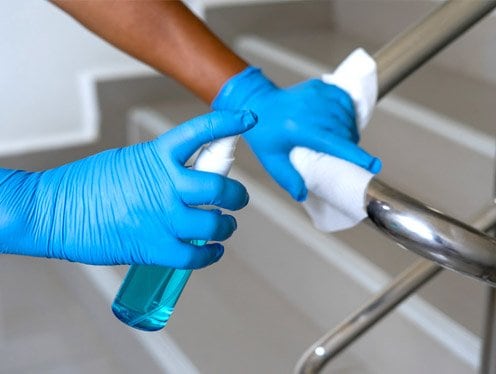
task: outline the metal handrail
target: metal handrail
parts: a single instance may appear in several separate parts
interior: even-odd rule
[[[367,213],[378,229],[416,253],[442,266],[487,282],[494,286],[496,279],[496,251],[494,240],[454,219],[442,214],[388,186],[374,177],[367,190]],[[373,55],[377,64],[378,80],[378,98],[382,97],[400,82],[491,11],[496,8],[496,0],[451,0],[444,3],[411,28],[406,30]],[[442,239],[438,235],[443,233],[443,240],[451,241],[436,245],[414,232],[412,217],[408,218],[409,214],[415,214],[416,228],[431,229],[434,241]],[[381,199],[394,199],[399,211],[393,212],[380,209],[380,201],[375,201],[379,192]],[[463,242],[456,244],[457,238],[463,238]],[[464,249],[459,247],[465,245]]]
[[[374,178],[368,187],[366,204],[369,217],[379,230],[414,252],[442,266],[487,282],[492,285],[496,284],[496,252],[494,240],[456,220],[440,213],[394,189]],[[381,98],[399,83],[496,7],[496,0],[449,0],[424,17],[420,22],[404,31],[374,54],[374,59],[377,63],[378,97]],[[394,201],[396,212],[385,210],[391,207],[383,204],[378,199]],[[429,240],[418,235],[418,228],[424,229],[421,233],[427,234],[426,230],[430,230],[434,237]]]
[[[368,188],[366,200],[367,213],[378,229],[416,253],[445,267],[487,282],[494,285],[496,280],[496,252],[494,240],[454,219],[442,214],[388,186],[374,177]],[[407,29],[373,55],[377,64],[378,80],[378,98],[382,97],[424,63],[486,15],[496,7],[496,0],[451,0],[444,3],[429,14],[417,24]],[[429,229],[434,237],[430,240],[423,238],[415,231],[422,227],[424,234]],[[393,202],[398,211],[385,210],[391,207],[381,204],[381,200]],[[442,239],[443,243],[436,243]]]
[[[496,241],[483,233],[432,208],[388,186],[374,177],[366,190],[366,205],[368,216],[378,229],[412,251],[442,266],[496,285]],[[404,32],[377,52],[374,56],[378,69],[378,97],[381,98],[401,81],[496,7],[496,0],[451,0],[446,2],[416,25]],[[327,362],[402,301],[439,272],[441,268],[437,265],[427,261],[421,261],[401,274],[391,285],[334,330],[327,334],[305,352],[295,367],[295,373],[314,373],[319,371]],[[494,225],[496,220],[496,209],[492,206],[476,224],[481,230]]]
[[[481,232],[477,232],[457,220],[442,214],[388,186],[374,177],[367,190],[367,213],[378,229],[416,253],[442,266],[493,284],[496,279],[496,255],[493,240]],[[407,29],[373,55],[377,64],[378,80],[378,98],[382,97],[404,79],[491,11],[496,8],[496,0],[448,0],[422,19],[419,23]],[[429,243],[414,232],[411,219],[406,217],[410,214],[415,214],[415,223],[417,228],[431,229],[435,241],[440,239],[438,229],[443,230],[443,239],[454,241],[459,236],[467,246],[462,249],[457,244],[444,242],[446,246]],[[395,200],[395,206],[402,211],[397,211],[394,215],[380,209],[380,201],[375,201],[380,193],[380,199]]]
[[[440,212],[378,181],[373,179],[367,188],[366,203],[367,212],[371,221],[385,234],[407,249],[442,266],[470,276],[496,286],[496,240],[478,230]]]
[[[400,274],[386,287],[335,328],[327,333],[304,352],[296,366],[295,373],[316,373],[328,362],[390,312],[398,305],[441,271],[443,268],[428,260],[419,260]],[[490,204],[473,223],[474,227],[484,231],[491,229],[496,224],[496,205]]]
[[[403,80],[409,76],[418,68],[489,13],[496,7],[496,0],[450,0],[445,2],[425,17],[418,23],[405,30],[374,54],[374,59],[377,63],[378,75],[378,98],[382,97]]]

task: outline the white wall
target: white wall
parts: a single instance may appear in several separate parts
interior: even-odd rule
[[[89,133],[84,129],[82,97],[79,79],[81,74],[90,69],[131,65],[139,67],[138,63],[93,35],[64,13],[47,1],[32,0],[2,2],[0,17],[0,154],[20,152],[27,148],[36,149],[43,146],[47,139],[57,138],[68,141]]]

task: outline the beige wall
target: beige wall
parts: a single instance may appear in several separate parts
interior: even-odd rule
[[[380,45],[388,41],[399,32],[439,5],[442,1],[357,0],[332,0],[332,16],[335,25],[340,31]],[[496,85],[496,13],[493,12],[444,51],[431,62],[484,81],[490,81]]]

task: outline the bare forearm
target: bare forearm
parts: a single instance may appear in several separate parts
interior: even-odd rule
[[[57,5],[95,33],[120,49],[179,81],[207,103],[211,102],[224,82],[232,76],[245,68],[247,64],[222,43],[206,26],[179,1],[77,1],[51,0]]]

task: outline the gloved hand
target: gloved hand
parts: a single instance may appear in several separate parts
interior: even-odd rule
[[[223,246],[217,242],[198,247],[187,242],[193,239],[222,241],[230,237],[236,227],[236,219],[217,210],[205,210],[193,207],[199,205],[213,205],[232,210],[243,208],[248,202],[248,193],[241,183],[220,175],[192,170],[182,166],[201,145],[216,139],[241,133],[255,126],[256,118],[250,111],[216,112],[193,119],[149,142],[111,150],[47,171],[33,172],[0,169],[0,252],[5,253],[64,259],[90,264],[108,265],[115,264],[149,264],[191,269],[206,266],[217,261],[223,255]]]
[[[355,123],[355,112],[352,100],[344,91],[335,86],[324,83],[316,78],[285,89],[279,88],[262,74],[261,69],[249,67],[227,81],[221,89],[212,103],[213,109],[250,109],[258,115],[259,124],[244,135],[251,148],[265,168],[280,186],[286,190],[297,201],[305,200],[307,192],[303,179],[291,164],[289,154],[293,147],[300,146],[335,156],[354,163],[374,173],[378,172],[381,167],[380,160],[372,156],[356,145],[360,138]]]

